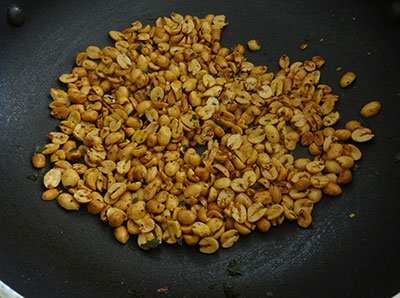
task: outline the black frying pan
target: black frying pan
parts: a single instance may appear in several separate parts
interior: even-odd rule
[[[132,1],[60,1],[19,1],[27,15],[26,24],[15,29],[6,22],[6,8],[13,1],[1,1],[0,12],[0,180],[1,211],[0,222],[0,279],[27,297],[148,297],[160,295],[175,297],[214,297],[233,294],[250,297],[390,297],[400,291],[399,224],[400,163],[396,163],[394,157],[400,150],[399,118],[400,114],[400,24],[389,23],[384,11],[387,3],[343,0],[335,1]],[[155,17],[168,15],[172,12],[202,16],[208,13],[225,14],[230,24],[223,32],[222,44],[228,48],[253,38],[259,40],[263,47],[258,53],[245,53],[252,63],[268,66],[270,70],[277,71],[277,59],[285,52],[293,61],[308,59],[315,55],[324,56],[327,62],[322,71],[322,81],[332,86],[340,101],[337,107],[342,116],[339,127],[351,119],[357,119],[376,133],[376,139],[361,146],[363,157],[354,173],[354,183],[344,187],[344,193],[339,197],[323,199],[314,209],[312,226],[304,231],[295,224],[286,223],[266,234],[255,232],[241,239],[232,249],[218,251],[215,255],[201,255],[196,248],[164,245],[147,253],[139,249],[132,238],[125,247],[113,239],[112,229],[84,211],[66,212],[54,202],[44,202],[39,198],[43,189],[40,181],[33,182],[25,178],[34,171],[30,164],[30,158],[35,146],[46,143],[46,134],[55,129],[58,122],[50,117],[47,106],[50,101],[48,90],[52,87],[62,87],[56,78],[72,68],[75,54],[91,45],[105,46],[112,43],[107,34],[110,29],[122,30],[135,20],[153,24]],[[366,121],[358,113],[363,104],[375,99],[382,101],[383,109],[379,115]],[[340,66],[345,71],[353,71],[359,76],[352,86],[344,90],[337,85],[341,74],[334,70]],[[242,276],[229,276],[226,267],[234,259],[242,269]],[[305,51],[299,50],[302,43],[310,44]],[[168,292],[158,293],[158,288],[168,288]]]

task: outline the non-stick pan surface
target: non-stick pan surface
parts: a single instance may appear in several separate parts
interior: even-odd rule
[[[175,297],[215,297],[224,295],[224,287],[244,297],[390,297],[400,290],[399,225],[400,195],[400,163],[396,163],[394,157],[400,150],[399,118],[400,114],[400,26],[386,21],[384,3],[346,0],[332,1],[132,1],[78,1],[18,1],[28,15],[25,24],[17,29],[6,22],[6,8],[12,1],[2,1],[0,9],[0,215],[0,279],[27,297],[152,297],[157,295]],[[50,117],[47,106],[51,99],[47,93],[51,87],[64,87],[57,81],[58,75],[71,71],[75,55],[90,45],[106,46],[112,43],[107,31],[124,29],[136,20],[152,24],[157,16],[167,16],[172,12],[202,16],[209,13],[225,14],[230,24],[223,31],[222,44],[228,48],[255,38],[263,45],[258,53],[245,53],[250,61],[277,71],[277,60],[283,54],[289,55],[292,61],[309,59],[315,55],[322,55],[328,63],[323,67],[321,82],[331,85],[340,98],[337,108],[341,113],[340,128],[347,120],[358,119],[377,135],[370,143],[359,145],[364,155],[354,171],[354,180],[339,197],[325,198],[314,208],[312,226],[303,230],[294,223],[285,223],[265,234],[255,232],[241,239],[233,248],[204,256],[196,248],[165,244],[147,253],[138,248],[133,238],[124,246],[113,239],[112,230],[83,208],[78,212],[66,212],[54,202],[43,202],[40,197],[43,187],[41,181],[34,182],[25,178],[34,171],[30,164],[30,158],[35,146],[45,144],[47,134],[55,129],[58,122]],[[381,100],[383,108],[379,115],[367,120],[360,118],[359,109],[370,100]],[[356,82],[344,91],[337,83],[344,71],[354,71],[358,76]],[[229,276],[226,267],[234,259],[244,272],[239,276]],[[299,46],[307,42],[310,46],[303,52]],[[159,294],[159,288],[169,289]],[[334,71],[342,66],[343,72]]]

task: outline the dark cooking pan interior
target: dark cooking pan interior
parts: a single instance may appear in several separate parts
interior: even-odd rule
[[[399,166],[394,157],[400,150],[399,132],[400,98],[400,29],[399,24],[388,22],[384,12],[386,3],[375,1],[206,1],[79,1],[18,1],[27,14],[25,24],[15,29],[6,22],[6,8],[12,1],[1,1],[0,14],[0,128],[0,194],[1,198],[0,235],[0,279],[26,297],[127,297],[163,295],[173,297],[214,297],[235,294],[247,297],[390,297],[400,290],[399,231]],[[50,117],[47,106],[50,101],[48,92],[51,87],[64,87],[57,81],[58,75],[71,71],[75,55],[90,45],[106,46],[112,43],[107,34],[109,30],[122,30],[135,20],[153,24],[156,16],[167,16],[172,12],[202,16],[208,13],[225,14],[230,25],[223,30],[222,44],[228,48],[255,38],[263,45],[259,52],[245,54],[250,61],[259,65],[267,65],[271,71],[278,71],[277,61],[281,54],[288,54],[292,61],[309,59],[315,55],[322,55],[328,63],[323,67],[321,81],[330,85],[340,98],[337,108],[342,115],[338,127],[343,127],[346,121],[357,118],[377,135],[370,143],[359,145],[364,155],[354,171],[354,180],[339,197],[325,198],[314,208],[312,226],[303,230],[294,223],[285,223],[265,234],[257,232],[241,238],[233,248],[210,255],[200,254],[196,248],[165,244],[147,253],[138,248],[133,237],[125,246],[113,239],[112,230],[83,208],[78,212],[66,212],[54,202],[44,202],[40,198],[43,187],[40,181],[34,182],[25,178],[34,171],[29,162],[35,146],[46,143],[46,134],[55,129],[58,122]],[[383,108],[379,115],[368,120],[362,119],[359,113],[361,106],[372,100],[381,100]],[[354,71],[358,76],[355,83],[344,91],[337,83],[344,71]],[[226,268],[233,259],[243,270],[242,276],[229,276]],[[303,52],[299,46],[307,42],[310,46]],[[159,288],[168,288],[168,292],[158,293]],[[342,72],[336,72],[336,67],[343,67]],[[297,157],[305,152],[296,151]]]

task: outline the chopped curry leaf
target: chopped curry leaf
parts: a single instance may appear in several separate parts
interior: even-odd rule
[[[36,181],[44,175],[45,171],[45,169],[43,168],[25,177],[28,179],[34,181]]]
[[[145,243],[140,245],[142,249],[143,248],[148,249],[155,248],[160,244],[160,240],[156,238],[151,240],[150,240]]]
[[[38,146],[40,145],[36,146],[34,154],[36,154],[40,153],[46,149],[46,147],[44,146]]]
[[[227,283],[223,285],[223,289],[226,297],[230,298],[237,297],[239,296],[239,292],[238,294],[233,288],[231,284]]]
[[[177,242],[181,247],[183,244],[183,238],[177,238]]]
[[[190,147],[186,145],[183,146],[183,151],[186,152]]]
[[[243,271],[242,270],[237,263],[236,260],[232,260],[227,267],[228,274],[232,276],[237,275],[242,275]]]
[[[222,127],[224,127],[221,123],[213,119],[214,123],[219,126]]]
[[[178,206],[183,206],[185,204],[185,200],[181,200],[181,202],[180,200]]]
[[[87,149],[85,146],[82,146],[82,151],[85,153],[87,153],[88,150]]]
[[[136,49],[136,50],[140,55],[141,53],[141,51],[143,47],[142,43],[141,45],[140,43]]]
[[[110,103],[115,103],[117,100],[114,96],[107,94],[102,97],[107,101],[112,102]]]
[[[258,191],[263,188],[263,185],[259,183],[256,184],[251,186],[250,188],[251,188],[256,191]]]
[[[137,203],[138,202],[138,198],[136,196],[133,200],[133,203]]]
[[[69,152],[73,152],[78,150],[78,148],[76,147],[71,149],[70,148]]]

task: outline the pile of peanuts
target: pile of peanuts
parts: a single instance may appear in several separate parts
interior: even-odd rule
[[[324,195],[337,196],[342,193],[341,185],[352,181],[352,165],[361,158],[360,149],[346,141],[365,142],[374,137],[370,129],[364,127],[357,121],[348,121],[343,129],[333,129],[341,115],[334,110],[338,97],[329,86],[320,83],[320,69],[326,61],[317,55],[309,61],[290,63],[289,56],[283,55],[279,60],[280,70],[275,74],[267,71],[267,66],[255,66],[244,58],[245,47],[238,45],[232,50],[220,45],[221,29],[228,24],[223,15],[207,15],[203,19],[172,13],[170,17],[157,18],[155,26],[144,26],[138,20],[122,32],[110,31],[109,35],[115,42],[115,47],[107,46],[102,49],[92,45],[76,56],[76,64],[71,73],[58,77],[68,90],[51,89],[51,115],[60,120],[59,131],[49,133],[50,142],[31,158],[36,169],[45,167],[47,154],[52,167],[44,176],[43,200],[56,200],[60,206],[68,210],[78,210],[84,203],[91,214],[99,215],[101,220],[114,229],[115,239],[124,244],[135,234],[140,248],[149,249],[149,243],[184,243],[199,246],[202,253],[214,253],[221,247],[228,248],[234,245],[241,235],[247,235],[257,228],[261,233],[279,225],[286,219],[306,228],[311,224],[313,207]],[[291,153],[299,142],[308,147],[313,159],[305,158],[294,159]],[[259,44],[252,42],[251,47],[259,50]]]

